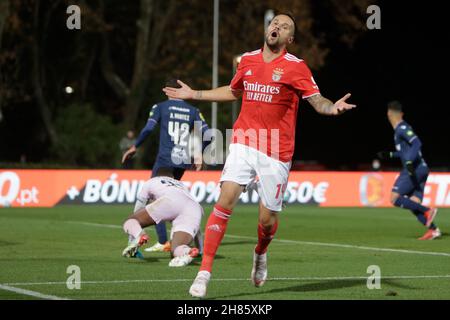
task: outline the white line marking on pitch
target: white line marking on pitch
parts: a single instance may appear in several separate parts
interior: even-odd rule
[[[71,300],[69,299],[56,296],[43,294],[39,292],[17,288],[11,286],[6,284],[4,285],[0,284],[0,289],[7,291],[9,291],[20,294],[25,295],[26,295],[42,299],[51,300]]]
[[[418,254],[426,255],[445,256],[449,256],[450,258],[450,253],[436,252],[417,251],[413,250],[397,249],[383,248],[372,247],[333,243],[325,243],[319,242],[301,241],[289,240],[277,239],[273,239],[273,241],[285,243],[299,244],[319,246],[324,246],[335,247],[356,249],[374,251],[393,252],[397,253]],[[225,235],[225,237],[241,239],[248,239],[255,240],[254,237],[243,236],[229,235]]]
[[[149,283],[185,282],[193,282],[192,278],[188,279],[150,279],[128,280],[116,280],[94,281],[83,281],[79,283],[85,285],[88,284],[112,284],[135,283]],[[339,280],[367,280],[367,276],[346,276],[341,277],[280,277],[268,278],[267,281],[316,281]],[[420,275],[414,276],[400,275],[398,276],[382,276],[381,279],[387,279],[396,280],[405,279],[437,279],[450,278],[450,275]],[[65,285],[66,282],[20,282],[16,283],[8,283],[4,285],[19,286],[26,286],[49,285]],[[211,281],[225,282],[240,281],[250,281],[250,278],[226,278],[220,279],[212,278]]]
[[[347,244],[329,243],[291,240],[277,239],[276,238],[272,241],[276,242],[307,245],[335,247],[355,249],[371,251],[391,252],[396,253],[417,254],[421,255],[444,256],[450,257],[450,253],[438,252],[431,252],[411,250],[400,249],[382,248],[362,246],[352,245]],[[112,228],[118,229],[123,228],[117,225],[105,224],[91,223],[87,222],[67,221],[70,223],[99,227]],[[230,238],[243,239],[256,240],[256,237],[243,236],[231,235],[227,234],[224,236]]]
[[[70,223],[84,225],[96,227],[112,228],[117,229],[121,229],[122,227],[118,225],[104,224],[94,223],[78,221],[67,221],[65,222]]]

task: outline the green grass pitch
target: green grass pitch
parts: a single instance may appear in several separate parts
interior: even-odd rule
[[[235,209],[222,245],[219,249],[208,291],[208,299],[253,299],[257,300],[302,299],[450,299],[450,209],[440,209],[436,221],[443,234],[443,238],[432,241],[417,241],[425,230],[408,211],[400,209],[323,208],[294,206],[286,208],[280,216],[280,224],[276,238],[269,247],[269,281],[261,288],[254,288],[249,280],[252,263],[252,251],[256,242],[257,210],[256,206],[240,206]],[[144,253],[145,259],[124,259],[120,254],[127,240],[120,226],[133,206],[61,206],[50,209],[0,209],[0,299],[40,299],[48,296],[71,299],[189,299],[188,289],[198,270],[200,259],[195,259],[193,264],[183,268],[168,268],[170,258],[167,253]],[[381,289],[367,289],[367,268],[372,265],[379,266],[381,271]],[[68,289],[66,283],[69,276],[66,269],[71,265],[79,266],[81,271],[81,289]],[[150,244],[155,242],[154,228],[149,228]]]

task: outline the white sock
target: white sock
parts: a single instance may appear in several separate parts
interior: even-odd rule
[[[203,242],[203,237],[201,231],[199,230],[196,235],[194,239],[194,242],[198,249],[200,254],[203,254],[204,245]]]
[[[138,238],[141,232],[142,232],[142,228],[139,223],[136,219],[129,219],[124,223],[123,228],[123,230],[129,235],[130,235],[135,238]]]
[[[189,246],[185,245],[181,245],[177,247],[176,247],[173,254],[175,258],[176,257],[183,256],[188,254],[191,248]]]

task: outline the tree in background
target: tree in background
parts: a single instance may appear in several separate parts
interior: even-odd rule
[[[211,80],[213,1],[142,0],[125,2],[121,0],[82,0],[78,1],[60,0],[49,1],[37,0],[0,0],[0,81],[0,112],[4,115],[0,126],[0,151],[0,162],[13,161],[22,153],[27,153],[32,161],[56,161],[78,165],[90,165],[97,161],[83,156],[64,154],[55,150],[65,150],[68,133],[74,140],[79,132],[61,124],[66,116],[79,117],[79,123],[91,123],[83,119],[87,114],[73,112],[73,107],[90,105],[89,112],[109,118],[111,124],[106,127],[122,136],[125,129],[143,127],[151,105],[166,98],[160,90],[168,75],[175,75],[194,86],[209,87]],[[297,19],[299,35],[290,52],[303,57],[314,70],[326,65],[328,34],[323,33],[321,17],[324,10],[330,13],[333,34],[349,47],[361,33],[365,20],[366,0],[331,0],[318,3],[311,0],[245,0],[221,0],[219,76],[221,86],[231,80],[232,59],[234,55],[260,47],[262,42],[264,12],[268,9],[293,12]],[[66,29],[66,8],[73,4],[80,5],[82,14],[82,27],[79,31]],[[231,124],[231,108],[223,107],[219,115],[219,129],[229,128]],[[97,163],[113,167],[117,162],[99,155]],[[203,112],[209,118],[209,104],[199,104]],[[75,92],[70,95],[63,91],[65,86],[71,86]],[[148,146],[150,155],[155,151],[153,145]],[[83,152],[76,147],[73,152]],[[93,131],[91,135],[102,134]]]

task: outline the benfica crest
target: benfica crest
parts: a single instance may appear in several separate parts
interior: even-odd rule
[[[282,76],[284,72],[283,69],[279,68],[275,68],[273,71],[272,78],[273,81],[280,81]]]

